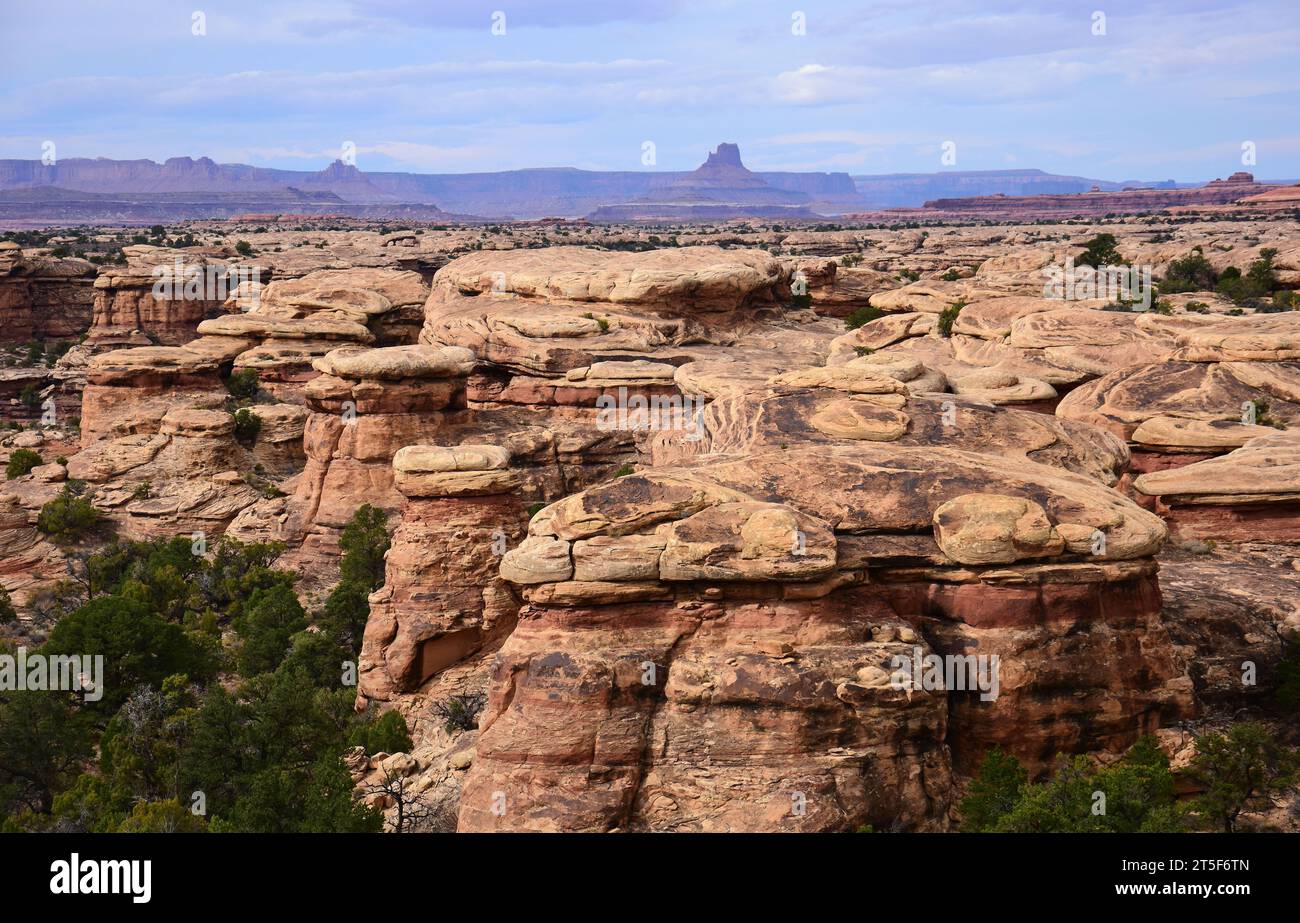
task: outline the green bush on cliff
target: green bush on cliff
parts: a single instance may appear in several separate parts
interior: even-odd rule
[[[10,455],[6,467],[6,479],[11,480],[24,476],[37,466],[44,464],[44,460],[40,454],[33,450],[25,448],[14,449]]]
[[[77,494],[71,485],[66,485],[58,496],[43,505],[38,516],[37,529],[56,543],[65,544],[73,543],[93,533],[102,522],[102,515],[89,500]]]

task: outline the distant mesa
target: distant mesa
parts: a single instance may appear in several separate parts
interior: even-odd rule
[[[810,196],[804,193],[775,187],[743,165],[738,144],[721,143],[700,167],[645,195],[627,202],[605,205],[592,212],[587,218],[597,222],[722,220],[741,217],[788,218],[816,218],[821,216],[812,210]]]
[[[1047,173],[1041,170],[955,171],[857,176],[844,172],[752,171],[745,166],[738,144],[722,143],[693,171],[592,171],[564,167],[453,174],[368,171],[338,159],[321,170],[291,170],[216,162],[209,157],[171,157],[161,163],[146,159],[70,158],[48,165],[38,160],[0,159],[0,223],[11,228],[96,223],[159,224],[188,220],[227,219],[250,213],[321,217],[339,215],[358,220],[402,220],[444,223],[554,219],[600,222],[701,222],[737,219],[822,221],[825,215],[845,220],[881,221],[1025,219],[1230,207],[1272,210],[1291,206],[1295,190],[1280,195],[1245,171],[1206,184],[1134,180],[1112,181]]]

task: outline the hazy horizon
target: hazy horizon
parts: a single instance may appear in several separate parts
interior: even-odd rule
[[[354,143],[357,168],[369,172],[467,173],[542,167],[662,171],[694,169],[720,141],[737,142],[750,169],[828,171],[868,174],[1024,169],[1113,180],[1202,181],[1245,169],[1266,180],[1300,176],[1300,134],[1294,127],[1297,66],[1291,59],[1300,17],[1283,2],[1063,3],[1046,12],[1025,3],[918,2],[901,9],[882,3],[805,2],[744,4],[730,0],[613,5],[587,0],[472,0],[449,7],[406,0],[187,3],[129,0],[111,6],[58,0],[7,18],[0,53],[10,63],[0,74],[0,158],[40,159],[44,142],[53,141],[58,158],[165,159],[178,155],[294,170],[320,170]],[[1242,144],[1252,142],[1256,162],[1243,162]]]

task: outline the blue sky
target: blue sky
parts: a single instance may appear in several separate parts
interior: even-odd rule
[[[0,157],[39,158],[42,141],[54,140],[59,157],[152,158],[185,155],[296,169],[320,169],[353,140],[360,169],[460,172],[554,165],[601,169],[691,169],[720,141],[737,141],[750,168],[873,173],[1032,167],[1112,179],[1207,179],[1248,168],[1262,178],[1300,178],[1300,2],[1290,0],[1152,2],[866,2],[731,0],[266,0],[0,0]],[[1242,166],[1244,141],[1255,142],[1257,165]],[[195,10],[206,15],[206,35],[191,34]],[[941,164],[944,141],[955,143],[956,164]],[[641,163],[645,141],[655,144],[656,164]],[[504,13],[505,35],[491,32],[495,11]],[[1097,11],[1105,15],[1103,35],[1094,34]],[[795,34],[797,13],[806,21],[806,35]]]

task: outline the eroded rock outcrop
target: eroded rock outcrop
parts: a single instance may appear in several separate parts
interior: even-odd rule
[[[348,346],[390,346],[414,343],[423,319],[422,310],[429,288],[416,272],[389,269],[357,268],[342,270],[324,269],[296,278],[273,281],[263,286],[246,286],[234,293],[225,306],[232,313],[206,321],[198,326],[199,339],[189,345],[194,350],[219,356],[237,370],[256,369],[263,387],[282,401],[302,402],[302,386],[318,374],[312,362],[333,350]]]
[[[1300,433],[1287,431],[1255,436],[1231,452],[1177,467],[1149,471],[1133,480],[1133,489],[1138,499],[1149,498],[1155,511],[1185,537],[1234,541],[1300,542]]]
[[[1131,443],[1133,477],[1145,485],[1135,493],[1194,536],[1236,539],[1291,540],[1295,531],[1289,524],[1293,514],[1288,458],[1293,440],[1277,433],[1300,424],[1300,320],[1293,314],[1230,317],[1185,332],[1178,339],[1179,348],[1164,361],[1119,369],[1078,388],[1058,405],[1057,415],[1106,429]]]
[[[328,585],[338,552],[338,535],[359,506],[367,504],[395,513],[403,499],[394,484],[392,459],[403,446],[432,442],[448,426],[466,420],[465,383],[474,358],[467,349],[401,346],[375,349],[346,348],[332,351],[313,363],[318,375],[303,388],[308,412],[303,440],[307,463],[294,482],[292,496],[262,502],[244,513],[232,526],[232,534],[239,538],[283,541],[291,548],[286,559],[303,569],[306,588]]]
[[[1160,521],[1092,479],[1039,465],[956,450],[867,442],[762,452],[744,459],[628,476],[550,505],[531,520],[528,539],[506,555],[500,572],[529,602],[494,666],[490,700],[462,801],[460,829],[844,829],[859,823],[892,823],[925,830],[945,824],[949,769],[945,741],[960,741],[959,764],[997,742],[1038,766],[1060,749],[1113,748],[1191,707],[1189,682],[1174,663],[1161,625],[1153,556],[1166,536]],[[977,652],[1001,657],[1000,691],[991,702],[890,681],[906,637],[915,654]],[[793,792],[803,792],[817,810],[790,812]],[[1073,694],[1064,700],[1050,691],[1068,685]]]
[[[431,677],[487,648],[495,649],[514,626],[520,600],[497,573],[503,553],[522,539],[528,519],[518,495],[520,480],[507,450],[493,445],[419,446],[401,448],[392,459],[396,486],[405,499],[386,559],[385,585],[373,595],[361,653],[358,694],[368,699],[387,700],[418,689]]]
[[[97,355],[90,360],[83,397],[81,427],[84,446],[102,439],[128,435],[157,433],[167,412],[178,407],[212,408],[221,404],[229,396],[220,379],[220,366],[216,360],[182,347],[159,346],[116,350]]]
[[[0,240],[0,342],[15,343],[37,340],[76,338],[86,331],[91,321],[95,267],[87,261],[73,258],[27,258],[18,244]]]
[[[96,347],[160,345],[180,345],[194,338],[199,323],[206,317],[220,313],[225,299],[228,263],[206,255],[136,244],[121,249],[127,260],[126,266],[106,267],[95,280],[93,319],[89,333],[90,343]]]

